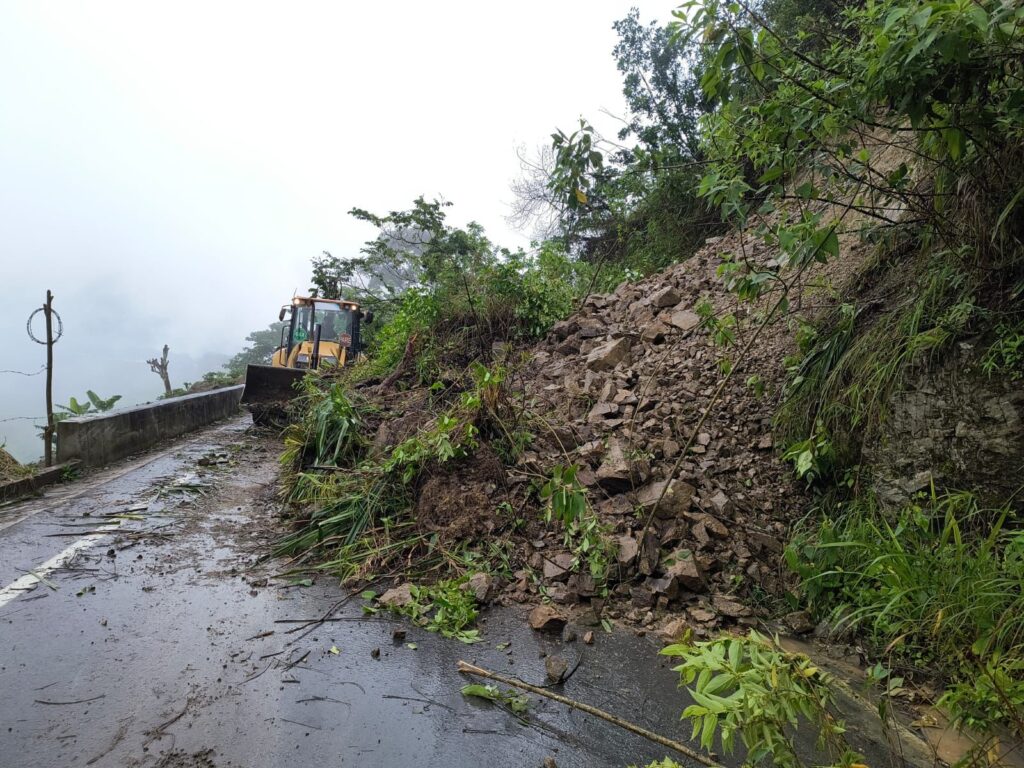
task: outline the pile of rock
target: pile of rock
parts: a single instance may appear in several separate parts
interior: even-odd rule
[[[774,451],[771,421],[784,377],[783,357],[791,350],[791,333],[783,323],[765,328],[756,348],[735,373],[703,423],[701,417],[723,377],[721,360],[737,351],[715,347],[696,308],[704,303],[718,315],[731,313],[740,318],[755,310],[738,304],[714,273],[724,243],[714,243],[690,260],[638,284],[623,284],[611,295],[591,295],[576,315],[556,325],[546,341],[534,348],[526,386],[531,411],[542,416],[547,427],[520,460],[521,479],[561,465],[577,464],[579,478],[601,520],[613,529],[616,549],[611,605],[599,606],[618,618],[650,625],[670,611],[699,632],[720,620],[753,621],[746,599],[755,589],[778,594],[784,578],[780,557],[789,525],[804,501],[800,487]],[[533,542],[530,565],[545,578],[545,593],[557,604],[597,598],[590,574],[571,572],[572,557],[553,536]],[[523,577],[512,593],[530,591]]]

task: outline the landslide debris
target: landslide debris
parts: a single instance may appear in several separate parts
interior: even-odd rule
[[[765,307],[736,299],[716,273],[723,251],[746,249],[749,259],[770,260],[771,252],[736,233],[712,240],[692,258],[638,283],[624,283],[609,295],[589,295],[574,316],[556,324],[546,339],[526,349],[498,340],[463,372],[453,368],[430,386],[410,384],[410,375],[358,382],[332,373],[308,387],[304,421],[291,431],[286,495],[299,528],[278,553],[293,556],[293,566],[332,570],[353,583],[387,575],[420,581],[487,571],[496,577],[480,600],[554,604],[565,620],[582,611],[593,625],[607,618],[649,626],[682,620],[699,636],[724,623],[754,623],[758,607],[783,594],[787,579],[780,560],[788,532],[807,500],[802,486],[776,452],[771,423],[786,377],[784,359],[796,349],[787,318],[768,323],[697,429],[722,379],[726,351],[716,346],[704,318],[729,314],[737,319],[736,334],[750,333]],[[342,449],[322,436],[331,418],[346,423]],[[800,298],[817,296],[819,282],[808,279]]]

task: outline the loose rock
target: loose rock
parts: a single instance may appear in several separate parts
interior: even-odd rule
[[[529,623],[532,629],[540,631],[560,631],[566,624],[566,617],[551,605],[539,605],[532,610],[529,616]]]

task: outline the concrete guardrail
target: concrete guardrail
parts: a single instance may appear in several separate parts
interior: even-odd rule
[[[57,424],[57,461],[64,462],[78,459],[84,466],[101,466],[141,451],[163,440],[176,437],[237,413],[243,386],[239,385],[164,400],[120,411],[69,418]]]

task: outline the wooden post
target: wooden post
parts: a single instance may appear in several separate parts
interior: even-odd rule
[[[45,451],[45,465],[48,467],[53,465],[53,447],[54,423],[52,395],[53,361],[52,312],[53,294],[48,290],[44,309],[46,328],[46,343],[47,351],[46,374],[46,405],[47,425],[44,431]]]

